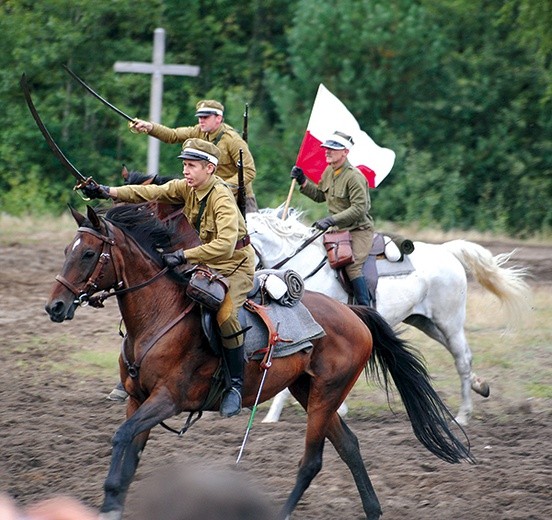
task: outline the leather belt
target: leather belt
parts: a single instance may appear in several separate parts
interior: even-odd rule
[[[242,239],[238,240],[235,247],[235,250],[238,250],[243,248],[250,244],[250,237],[249,235],[245,235]]]

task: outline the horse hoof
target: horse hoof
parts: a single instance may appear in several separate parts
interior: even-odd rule
[[[459,426],[463,427],[467,427],[469,423],[469,418],[463,415],[461,416],[459,415],[455,417],[455,421]]]
[[[343,402],[337,411],[337,412],[341,418],[345,418],[347,415],[348,411],[348,407],[346,403],[344,402]]]
[[[483,397],[488,398],[490,394],[490,388],[489,384],[485,381],[479,378],[477,378],[473,381],[472,385],[472,389],[477,393]]]
[[[482,397],[487,398],[490,396],[490,386],[488,385],[489,384],[485,382],[481,385],[479,393]]]
[[[120,511],[114,511],[116,510],[108,512],[100,513],[98,517],[98,520],[122,520],[122,512]]]
[[[128,395],[126,391],[118,389],[119,388],[114,388],[106,397],[107,400],[109,400],[117,402],[123,402],[127,399]]]

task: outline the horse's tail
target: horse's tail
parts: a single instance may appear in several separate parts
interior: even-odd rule
[[[508,316],[510,323],[519,321],[521,317],[529,307],[529,287],[525,279],[528,275],[528,269],[520,267],[503,267],[504,264],[510,260],[515,251],[494,256],[489,250],[473,242],[462,240],[452,240],[442,245],[458,259],[466,271],[472,274],[480,285],[495,295],[503,304]]]
[[[469,446],[465,446],[450,429],[448,421],[455,421],[453,416],[431,385],[429,375],[423,362],[414,352],[407,342],[401,339],[376,310],[362,306],[350,306],[369,328],[373,338],[373,352],[367,367],[369,371],[381,381],[388,391],[390,375],[400,395],[412,425],[413,430],[417,438],[427,449],[438,457],[450,463],[459,463],[463,458],[473,463],[475,459],[471,456]],[[466,438],[464,430],[456,423]]]

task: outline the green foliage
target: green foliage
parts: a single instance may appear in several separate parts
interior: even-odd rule
[[[150,76],[138,74],[118,74],[113,71],[114,61],[151,61],[153,31],[158,26],[167,30],[166,63],[187,63],[201,66],[199,78],[164,77],[163,122],[169,126],[194,125],[193,110],[198,99],[213,97],[225,103],[227,122],[241,131],[244,103],[250,106],[249,142],[258,168],[255,189],[260,206],[277,206],[285,201],[289,187],[289,171],[296,158],[319,83],[323,83],[347,105],[373,140],[396,151],[397,159],[391,174],[372,195],[375,219],[463,229],[493,230],[525,236],[552,231],[552,73],[551,3],[526,0],[274,0],[190,2],[184,7],[178,0],[46,0],[42,2],[8,0],[0,4],[0,22],[4,52],[0,53],[0,95],[5,123],[0,131],[0,211],[15,214],[64,211],[66,203],[81,204],[70,177],[51,153],[30,116],[17,82],[24,71],[28,77],[37,108],[53,137],[70,161],[84,174],[106,184],[119,185],[122,162],[132,169],[145,170],[148,139],[130,133],[124,121],[83,91],[60,67],[66,63],[107,99],[133,117],[148,118]],[[180,145],[161,145],[160,174],[180,175],[181,165],[176,156]],[[312,205],[296,192],[292,202],[314,218],[325,211],[323,205]]]

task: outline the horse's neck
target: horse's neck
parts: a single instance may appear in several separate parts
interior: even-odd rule
[[[177,246],[178,245],[186,243],[187,247],[192,247],[200,245],[201,241],[196,231],[182,212],[183,205],[178,205],[155,203],[155,209],[157,217],[161,220],[174,223],[176,228],[175,230],[179,237]]]
[[[121,314],[127,328],[136,328],[142,330],[146,328],[159,328],[179,314],[187,303],[184,286],[177,283],[165,274],[153,280],[162,268],[155,264],[133,240],[127,240],[127,250],[123,258],[118,258],[121,280],[123,284],[123,290],[144,285],[138,289],[127,292],[118,297],[118,301]],[[152,283],[146,283],[152,279]]]
[[[280,237],[269,245],[261,249],[261,255],[265,255],[262,259],[265,266],[270,267],[291,256],[287,262],[283,265],[281,269],[292,269],[302,276],[307,290],[321,292],[343,302],[348,302],[348,295],[339,282],[336,271],[332,269],[327,261],[326,254],[321,237],[315,240],[301,251],[294,254],[310,237],[310,233],[305,233],[302,237],[298,235],[291,237]],[[274,232],[273,237],[278,236]]]

